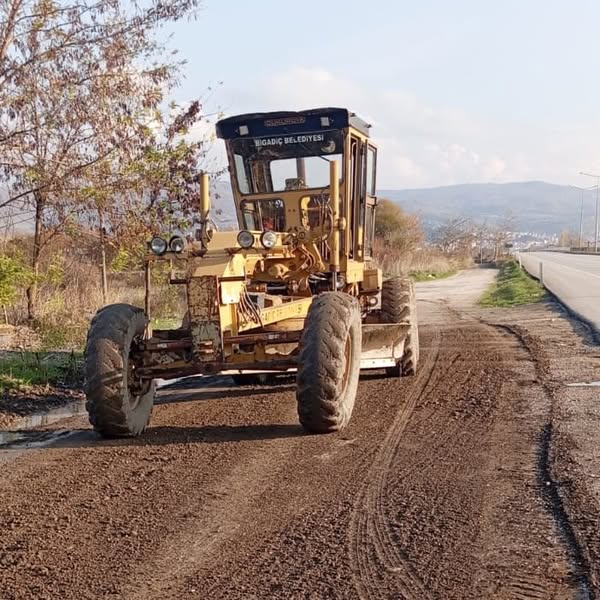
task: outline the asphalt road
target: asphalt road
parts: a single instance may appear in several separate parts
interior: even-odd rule
[[[579,255],[553,252],[520,253],[521,260],[523,265],[529,273],[538,278],[540,277],[540,264],[542,265],[543,283],[561,302],[579,316],[591,324],[596,330],[600,332],[600,256]]]

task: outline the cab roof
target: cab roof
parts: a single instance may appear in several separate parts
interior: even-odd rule
[[[216,127],[217,137],[224,139],[229,139],[248,136],[253,137],[268,136],[274,134],[296,133],[307,131],[317,131],[323,129],[343,129],[350,126],[356,129],[365,136],[369,136],[370,125],[360,118],[354,113],[344,108],[317,108],[301,111],[283,111],[260,113],[251,113],[228,117],[217,122]]]

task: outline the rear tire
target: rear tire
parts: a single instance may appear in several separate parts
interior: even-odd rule
[[[395,377],[416,375],[419,358],[419,341],[415,291],[413,281],[407,278],[395,277],[383,282],[381,306],[382,323],[393,323],[408,322],[411,326],[405,341],[402,359],[395,366],[386,369],[386,374]]]
[[[307,315],[304,329],[299,345],[299,357],[297,377],[297,407],[300,423],[310,433],[328,433],[340,430],[348,424],[353,410],[359,378],[362,335],[360,306],[356,298],[340,292],[325,292],[314,298]]]
[[[143,337],[148,320],[144,312],[139,308],[125,304],[116,304],[101,308],[93,319],[88,334],[85,352],[85,381],[86,406],[90,422],[96,431],[104,437],[124,437],[140,435],[148,424],[151,415],[155,391],[154,381],[142,381],[135,378],[135,367],[131,360],[131,351],[136,342]]]

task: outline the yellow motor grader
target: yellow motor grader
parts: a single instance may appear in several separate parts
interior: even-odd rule
[[[154,379],[229,373],[237,383],[255,382],[260,374],[296,372],[299,423],[309,432],[324,433],[343,429],[351,417],[361,369],[385,369],[389,377],[415,374],[419,350],[414,288],[409,279],[395,278],[385,280],[373,260],[377,150],[369,138],[369,125],[346,109],[326,108],[303,111],[248,114],[222,119],[217,125],[218,137],[225,140],[240,231],[217,231],[210,216],[209,177],[202,176],[198,227],[188,238],[178,234],[151,239],[146,260],[146,309],[124,304],[107,305],[96,314],[89,330],[85,355],[87,408],[92,425],[104,437],[140,435],[149,423],[155,391]],[[179,329],[149,330],[151,268],[161,260],[179,266],[170,270],[170,284],[185,286],[188,310]]]

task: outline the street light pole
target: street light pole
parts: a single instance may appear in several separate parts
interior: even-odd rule
[[[595,218],[595,233],[594,248],[594,252],[597,253],[598,251],[598,244],[599,222],[599,202],[600,182],[600,178],[597,178],[596,191],[596,195]]]
[[[599,218],[600,189],[600,175],[583,172],[580,172],[580,175],[583,175],[593,177],[596,179],[596,195],[595,218],[595,227],[594,248],[594,252],[597,254],[598,250]]]

